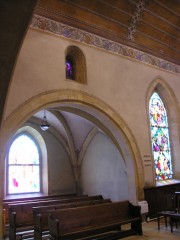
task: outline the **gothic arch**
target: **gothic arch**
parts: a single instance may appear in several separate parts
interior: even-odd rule
[[[149,101],[152,94],[155,91],[159,94],[162,99],[166,109],[167,110],[169,127],[170,131],[170,138],[172,154],[172,161],[174,172],[174,178],[180,178],[180,160],[179,162],[180,154],[180,111],[177,99],[171,87],[167,84],[165,80],[159,77],[158,77],[152,81],[148,89],[146,96],[146,100],[147,118],[148,118],[148,116]],[[149,130],[149,140],[150,138],[150,128]],[[149,123],[149,119],[148,119],[148,123]]]
[[[143,195],[144,177],[141,157],[136,141],[133,136],[131,132],[126,124],[118,114],[109,106],[98,98],[94,97],[82,92],[74,90],[58,90],[44,93],[31,98],[26,102],[20,106],[13,112],[4,120],[1,133],[0,144],[3,148],[1,152],[1,159],[3,159],[3,154],[5,151],[8,140],[13,133],[29,118],[36,112],[44,108],[58,106],[63,103],[73,104],[74,103],[87,109],[91,108],[98,113],[106,117],[106,120],[111,127],[114,135],[116,134],[117,141],[123,153],[124,160],[127,168],[127,172],[129,184],[129,200],[137,204],[137,200],[143,199]]]

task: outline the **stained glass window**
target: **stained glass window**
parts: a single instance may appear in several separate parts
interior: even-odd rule
[[[75,72],[74,66],[74,62],[70,57],[66,57],[66,78],[71,79],[75,80],[74,79],[74,70]]]
[[[149,116],[150,120],[151,136],[152,150],[154,158],[155,170],[156,176],[156,180],[161,180],[172,179],[173,172],[172,169],[171,152],[169,136],[168,119],[166,110],[162,100],[159,95],[155,92],[151,97],[149,104]]]
[[[25,193],[40,192],[40,160],[38,148],[35,142],[26,134],[22,134],[15,139],[10,147],[10,148],[8,156],[8,193],[10,194],[21,193]]]

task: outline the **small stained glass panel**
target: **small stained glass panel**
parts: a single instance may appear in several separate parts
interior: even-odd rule
[[[149,111],[150,122],[151,126],[168,127],[167,117],[166,110],[163,103],[161,99],[157,93],[154,93],[151,98],[150,102]]]
[[[168,128],[151,127],[152,141],[152,145],[153,151],[170,151],[169,135],[169,131]]]
[[[69,79],[74,79],[74,64],[73,60],[70,59],[66,59],[66,78]]]
[[[151,130],[151,135],[152,151],[153,153],[155,166],[156,180],[161,180],[172,179],[173,174],[172,167],[171,152],[169,136],[168,120],[166,110],[164,106],[163,102],[159,95],[157,93],[153,93],[149,103],[149,115]]]

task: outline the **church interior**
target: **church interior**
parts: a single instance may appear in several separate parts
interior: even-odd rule
[[[180,221],[180,57],[180,0],[65,0],[0,0],[0,7],[0,117],[0,207],[0,240],[5,234],[4,205],[8,202],[29,201],[37,198],[55,196],[101,196],[104,200],[109,199],[114,204],[127,201],[135,206],[141,206],[141,215],[144,208],[146,220],[156,218],[161,211],[163,218],[165,203],[172,204]],[[137,222],[133,222],[132,227],[141,235],[140,227]],[[10,240],[16,240],[10,233]],[[112,237],[96,239],[117,239]]]

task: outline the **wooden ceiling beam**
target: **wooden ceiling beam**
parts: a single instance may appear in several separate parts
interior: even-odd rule
[[[136,7],[136,5],[127,0],[126,1],[112,0],[97,0],[100,2],[106,4],[110,7],[114,8],[120,11],[127,13],[127,14],[132,16],[134,14]]]
[[[165,7],[164,6],[163,4],[159,4],[159,2],[153,1],[149,1],[147,7],[147,9],[148,11],[159,19],[159,18],[170,25],[176,27],[174,28],[178,28],[178,26],[179,20],[177,16],[174,12],[170,11]]]
[[[180,17],[180,4],[179,0],[154,0],[155,2],[167,9],[173,14],[178,15],[176,16]]]
[[[74,1],[68,0],[61,0],[64,2],[71,4],[71,6],[75,6],[77,9],[77,10],[81,9],[88,13],[92,14],[92,16],[98,16],[109,21],[113,23],[119,24],[126,27],[130,21],[131,15],[128,14],[124,12],[118,10],[114,8],[112,8],[112,5],[110,6],[106,4],[102,4],[102,2],[101,1],[93,0],[89,1],[79,0],[72,0]]]
[[[174,35],[170,35],[162,31],[160,30],[162,29],[158,29],[151,25],[145,23],[141,21],[140,22],[138,25],[138,32],[142,32],[140,33],[144,34],[149,37],[155,39],[153,40],[159,42],[163,45],[165,45],[165,47],[170,48],[174,50],[180,51],[180,39],[176,38]],[[158,35],[158,39],[157,37]]]
[[[179,0],[143,0],[141,1],[131,0],[55,0],[39,0],[39,3],[35,13],[51,19],[88,32],[95,34],[113,41],[127,45],[146,52],[172,62],[179,64],[179,56],[180,46],[179,42],[180,36],[180,28],[179,19],[176,14],[173,14],[174,10],[180,6]],[[173,6],[172,10],[168,10],[170,6],[169,1],[177,5],[176,8]],[[174,12],[177,13],[179,9]]]

